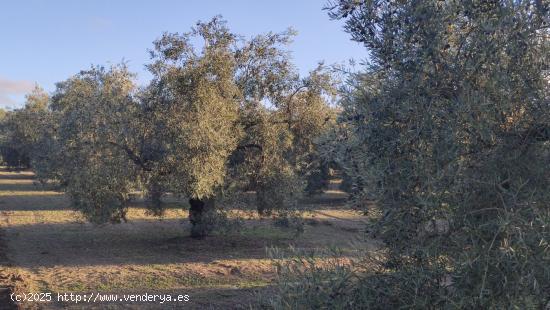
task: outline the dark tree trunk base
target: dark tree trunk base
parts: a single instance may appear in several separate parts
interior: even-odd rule
[[[189,219],[192,225],[191,230],[191,237],[194,238],[201,239],[207,236],[211,232],[214,225],[213,220],[212,214],[214,210],[214,200],[203,200],[191,198],[189,200],[190,207],[189,212]]]
[[[149,197],[148,201],[149,205],[149,209],[153,212],[153,214],[158,216],[162,214],[164,210],[163,208],[162,195],[162,191],[161,191],[159,186],[157,185],[152,185],[149,191]]]

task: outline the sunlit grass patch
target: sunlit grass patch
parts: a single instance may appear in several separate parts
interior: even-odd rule
[[[43,210],[39,211],[11,211],[7,213],[9,216],[6,220],[9,225],[14,226],[22,225],[45,224],[73,223],[78,222],[83,222],[84,220],[82,216],[79,212],[68,210]]]
[[[153,216],[146,208],[142,207],[130,207],[126,215],[128,220],[148,220],[179,219],[183,219],[188,217],[188,211],[181,208],[176,208],[166,209],[161,216]]]
[[[226,260],[201,263],[176,264],[112,265],[73,267],[60,267],[41,269],[39,275],[42,281],[42,285],[38,284],[39,291],[46,289],[56,292],[113,291],[149,291],[185,288],[212,288],[229,287],[248,288],[268,285],[275,271],[269,260],[258,260]]]
[[[5,196],[54,196],[58,196],[63,195],[63,193],[55,191],[47,190],[42,191],[40,190],[33,191],[17,190],[13,190],[1,191],[0,189],[0,197]]]

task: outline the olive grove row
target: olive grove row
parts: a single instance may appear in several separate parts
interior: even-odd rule
[[[25,108],[9,113],[4,122],[4,158],[10,165],[30,165],[41,180],[56,182],[68,194],[74,207],[95,223],[124,220],[130,193],[137,190],[146,193],[149,210],[159,216],[163,211],[162,195],[169,192],[189,199],[193,236],[202,237],[210,231],[214,222],[217,201],[231,197],[242,191],[256,191],[258,210],[262,213],[292,209],[307,185],[307,179],[317,180],[322,163],[314,143],[335,122],[336,110],[331,104],[336,95],[336,83],[330,71],[321,65],[305,77],[300,77],[286,49],[294,34],[292,30],[281,33],[270,33],[245,40],[232,33],[219,16],[208,22],[199,22],[190,32],[182,34],[166,33],[155,42],[147,68],[154,78],[148,85],[139,89],[134,82],[134,75],[122,64],[108,68],[96,67],[81,72],[58,84],[51,97],[38,89],[28,96]],[[310,182],[309,189],[314,190],[316,185]]]

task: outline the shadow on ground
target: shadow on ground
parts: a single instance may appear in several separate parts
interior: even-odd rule
[[[88,224],[71,211],[68,199],[62,194],[35,184],[31,172],[10,172],[0,170],[0,233],[3,237],[4,244],[0,244],[0,268],[9,263],[11,270],[21,271],[26,284],[31,282],[38,290],[86,292],[93,289],[120,293],[133,288],[129,293],[142,293],[149,289],[158,292],[190,294],[191,302],[183,304],[147,304],[147,309],[170,309],[183,307],[192,309],[219,308],[246,308],[255,300],[258,287],[269,285],[274,272],[265,248],[276,247],[284,249],[295,248],[313,251],[318,248],[334,247],[345,248],[353,255],[353,242],[364,247],[377,247],[374,243],[364,240],[364,234],[357,233],[365,229],[364,217],[339,218],[332,213],[319,212],[320,218],[307,218],[304,234],[297,236],[294,230],[274,227],[271,219],[251,218],[241,220],[241,231],[219,234],[200,240],[189,238],[189,223],[181,211],[171,211],[171,217],[162,219],[142,217],[144,202],[135,202],[130,209],[136,217],[127,223],[99,225]],[[320,206],[328,206],[335,210],[343,208],[341,202],[345,194],[332,191],[311,199],[303,201],[314,209]],[[121,302],[112,307],[118,309],[143,309],[143,304]],[[54,306],[69,309],[81,309],[80,305],[62,303]],[[92,304],[87,309],[104,309],[107,304]],[[182,210],[183,203],[170,203],[169,208]]]
[[[271,247],[289,248],[289,246],[307,249],[330,246],[343,246],[358,237],[356,231],[347,231],[327,220],[313,227],[308,225],[304,234],[294,239],[294,231],[271,226],[270,220],[247,220],[241,232],[231,234],[215,235],[199,240],[188,237],[189,224],[180,220],[142,220],[127,223],[98,226],[74,223],[60,224],[36,224],[12,226],[5,231],[10,244],[9,257],[17,266],[27,268],[65,266],[84,266],[137,264],[141,265],[185,263],[199,262],[206,263],[222,259],[251,259],[266,258],[266,248]]]

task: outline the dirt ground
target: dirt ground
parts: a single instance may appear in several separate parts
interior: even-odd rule
[[[34,180],[31,172],[12,172],[1,170],[0,175],[0,309],[11,307],[6,296],[11,290],[20,293],[52,293],[52,302],[28,302],[18,305],[23,309],[205,309],[248,308],[262,290],[268,290],[276,272],[266,250],[272,247],[282,248],[315,249],[335,246],[352,252],[355,245],[375,247],[374,243],[362,239],[366,218],[359,214],[342,208],[343,194],[334,189],[316,198],[312,211],[305,214],[305,232],[297,237],[294,231],[274,226],[271,219],[261,219],[252,214],[239,213],[243,220],[243,229],[239,232],[215,235],[202,240],[191,239],[188,234],[189,226],[184,208],[172,208],[161,218],[150,217],[139,202],[130,208],[127,223],[96,226],[85,222],[77,212],[71,211],[67,198],[62,194],[43,187]],[[78,303],[58,300],[57,294],[74,293],[96,296],[100,294],[155,294],[188,295],[189,301],[168,303],[123,301]]]

